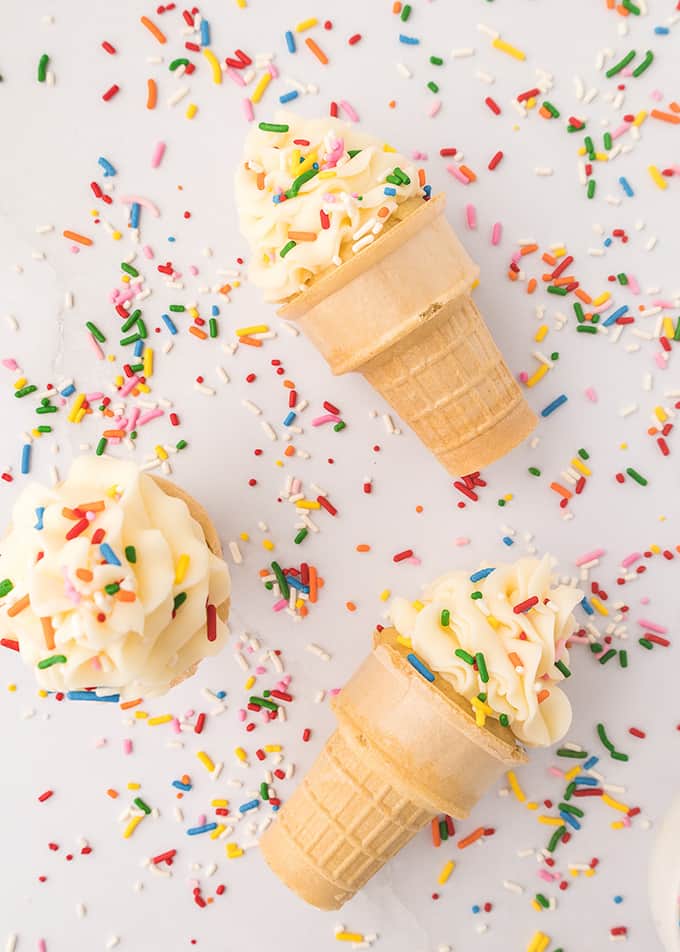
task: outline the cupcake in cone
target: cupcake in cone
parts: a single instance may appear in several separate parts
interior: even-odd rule
[[[274,123],[261,123],[246,139],[244,159],[236,174],[236,195],[242,230],[252,249],[250,279],[263,290],[266,300],[280,303],[280,315],[297,320],[337,374],[358,370],[382,394],[453,476],[477,471],[505,454],[531,432],[537,421],[505,363],[470,295],[479,273],[444,217],[445,196],[431,196],[423,171],[388,147],[338,119],[308,120],[283,112]]]
[[[216,531],[204,509],[185,492],[168,481],[140,472],[135,463],[95,457],[82,457],[74,461],[66,479],[53,489],[31,483],[22,493],[14,506],[11,525],[0,545],[0,635],[5,646],[15,648],[34,671],[40,688],[87,700],[86,690],[96,687],[100,696],[128,698],[158,696],[193,673],[201,659],[218,652],[226,640],[230,579]]]
[[[321,909],[337,909],[349,899],[438,812],[463,819],[503,772],[523,764],[527,758],[524,747],[552,745],[568,731],[572,710],[558,683],[569,675],[567,640],[577,626],[571,613],[583,594],[575,588],[554,584],[549,559],[526,559],[512,565],[487,568],[471,574],[456,571],[438,579],[415,604],[397,598],[391,608],[391,626],[375,633],[373,650],[332,703],[339,724],[311,769],[260,842],[264,857],[275,873],[302,898]]]

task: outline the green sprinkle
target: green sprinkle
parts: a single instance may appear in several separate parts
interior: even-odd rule
[[[271,701],[256,696],[252,696],[248,698],[250,704],[254,704],[267,709],[274,711],[278,710],[278,705]]]
[[[265,583],[265,587],[268,591],[272,591],[273,589],[273,582],[269,581]]]
[[[287,198],[296,197],[301,187],[308,181],[317,175],[320,170],[317,168],[310,168],[295,179],[286,193],[285,192]]]
[[[576,329],[577,332],[591,334],[597,334],[598,332],[596,326],[591,324],[584,324],[582,325],[578,325]]]
[[[566,833],[566,827],[563,825],[556,829],[548,844],[547,848],[549,852],[554,852],[563,835]]]
[[[673,338],[674,341],[680,341],[680,318],[679,316],[676,326]]]
[[[263,122],[259,122],[258,128],[262,131],[276,133],[285,133],[289,131],[289,125],[287,124]]]
[[[499,723],[504,727],[508,727],[509,725],[509,719],[507,715],[502,713],[499,717]]]
[[[486,703],[488,695],[484,692],[480,692],[477,696],[477,697],[481,702]]]
[[[174,72],[176,70],[181,66],[185,66],[189,65],[189,59],[182,57],[174,60],[170,62],[169,66],[169,70]]]
[[[186,309],[184,305],[180,305],[174,304],[169,306],[169,310],[172,312],[180,313],[185,311]]]
[[[444,62],[443,58],[436,56],[432,55],[434,56],[430,56],[430,60],[429,60],[432,65],[441,66]]]
[[[120,585],[114,582],[108,584],[103,587],[106,593],[112,596],[116,594],[120,589]]]
[[[559,748],[556,752],[557,756],[569,758],[574,759],[585,759],[588,755],[586,751],[574,750],[569,749],[571,748]]]
[[[436,94],[437,93],[439,92],[439,86],[433,81],[429,81],[427,84],[427,88],[432,92]]]
[[[450,611],[447,609],[442,609],[440,617],[440,623],[441,627],[446,628],[450,625]]]
[[[448,828],[445,820],[439,820],[439,826],[440,838],[442,842],[448,840],[449,837]]]
[[[624,669],[628,667],[628,654],[626,650],[619,650],[619,657],[620,667]]]
[[[308,529],[304,528],[297,533],[294,539],[294,543],[297,545],[302,543],[308,534]]]
[[[174,597],[173,606],[173,612],[176,612],[187,599],[187,592],[180,592]]]
[[[573,307],[574,311],[579,322],[583,322],[585,319],[585,315],[582,306],[579,302],[574,302]]]
[[[332,427],[335,432],[339,432],[346,428],[346,424],[345,422],[341,420]]]
[[[401,11],[400,17],[402,22],[406,22],[409,18],[412,11],[412,8],[410,4],[405,4]]]
[[[540,477],[541,473],[540,469],[536,467],[529,467],[528,470],[529,474],[530,474],[536,477]]]
[[[502,508],[503,507],[506,505],[506,501],[502,498],[497,500],[497,505]]]
[[[639,640],[639,644],[648,650],[653,650],[653,643],[648,640],[649,639],[644,638],[640,638]]]
[[[288,253],[297,246],[297,242],[291,239],[283,246],[279,253],[281,258],[285,258]]]
[[[560,296],[566,296],[568,292],[567,293],[566,287],[549,285],[547,288],[548,293]]]
[[[137,797],[133,801],[135,805],[147,815],[151,814],[151,809],[145,802],[141,797]]]
[[[54,413],[58,412],[58,407],[51,405],[44,405],[40,407],[37,407],[35,412],[39,414]]]
[[[586,150],[590,157],[594,157],[594,145],[591,136],[584,136],[584,145]]]
[[[622,6],[631,14],[639,16],[641,11],[639,7],[630,0],[622,0]],[[633,75],[639,75],[634,71]]]
[[[186,440],[183,439],[178,441],[176,445],[176,449],[181,450],[182,450],[187,447],[188,444]]]
[[[615,649],[608,649],[598,660],[601,665],[604,665],[614,657],[616,656],[617,652]]]
[[[127,561],[131,564],[136,564],[137,559],[136,550],[134,546],[130,545],[125,547],[124,551]]]
[[[262,800],[267,801],[269,800],[269,788],[267,783],[263,781],[260,785],[260,796]]]
[[[477,664],[479,675],[482,683],[488,683],[489,679],[489,675],[487,670],[485,658],[483,652],[478,652],[475,656]]]
[[[585,449],[581,448],[577,451],[581,459],[586,460],[590,459],[589,453],[585,450]]]
[[[599,315],[594,313],[591,317],[591,321],[593,325],[598,324],[600,319]]]
[[[13,582],[9,579],[5,579],[0,582],[0,598],[4,597],[8,594],[13,590],[14,586]]]
[[[131,440],[136,440],[138,436],[137,430],[132,430],[129,435]]]
[[[141,310],[137,309],[136,308],[124,322],[121,326],[121,332],[126,333],[137,321],[141,316]]]
[[[560,355],[559,352],[552,352],[550,356],[551,356],[551,360],[555,361],[559,360]]]
[[[43,433],[48,433],[52,432],[52,427],[47,425],[41,425],[37,427],[38,432]]]
[[[484,597],[481,591],[474,591],[470,594],[470,598],[474,600],[478,600]]]
[[[542,894],[538,893],[535,898],[540,905],[544,908],[549,908],[550,903],[548,899]]]
[[[570,800],[577,786],[575,782],[571,781],[567,787],[564,794],[564,800]]]
[[[565,679],[571,677],[571,672],[569,668],[560,660],[555,663],[555,667],[561,672]]]
[[[618,74],[622,70],[636,57],[636,50],[632,50],[622,58],[619,62],[606,71],[606,77],[610,78]],[[623,1],[625,7],[626,0]]]
[[[628,279],[626,274],[624,273],[620,273],[617,275],[617,279],[620,284],[624,286],[628,284]]]
[[[95,339],[100,343],[104,343],[106,339],[105,335],[101,331],[93,322],[89,321],[85,323],[87,328]]]
[[[561,803],[557,806],[559,810],[580,818],[584,818],[584,811],[572,805],[565,803]]]
[[[61,654],[57,654],[42,660],[38,663],[37,667],[42,670],[50,667],[56,664],[62,664],[67,663],[67,657]]]
[[[611,150],[612,146],[612,138],[611,133],[605,132],[603,137],[604,147],[607,151]]]
[[[38,82],[44,83],[46,80],[47,71],[47,67],[49,62],[49,58],[48,54],[43,54],[39,59],[37,75]]]
[[[602,645],[598,643],[593,643],[590,645],[590,649],[592,653],[597,654],[601,653],[604,650]]]
[[[598,723],[596,728],[598,736],[603,745],[612,753],[615,749],[614,745],[608,737],[604,726],[602,723]]]
[[[475,664],[475,657],[463,649],[460,648],[455,650],[455,655],[463,660],[467,663],[471,665]]]
[[[216,338],[218,335],[218,326],[216,318],[209,318],[209,334],[210,338]]]
[[[14,394],[16,398],[21,398],[30,394],[37,390],[37,385],[28,385],[17,390],[16,390]]]
[[[548,101],[544,101],[542,105],[550,114],[554,118],[559,118],[560,114],[556,107]]]
[[[594,197],[596,188],[596,183],[594,179],[589,179],[587,187],[587,199],[591,199]]]
[[[631,467],[626,468],[626,473],[640,485],[645,487],[648,483],[648,480]]]
[[[351,150],[348,150],[348,154],[350,158],[354,158],[357,155],[363,150],[360,149],[355,149]]]
[[[288,599],[290,591],[287,581],[278,562],[274,561],[270,564],[275,576],[283,599]]]
[[[142,339],[140,333],[136,333],[120,339],[119,344],[121,346],[128,346],[137,342]]]
[[[624,762],[628,762],[630,757],[626,754],[615,750],[611,752],[612,758],[619,761]]]
[[[138,323],[138,332],[141,339],[147,339],[148,335],[148,331],[145,323],[142,318],[139,318]]]
[[[121,268],[124,272],[132,277],[139,277],[139,271],[130,264],[126,262],[121,262]]]
[[[97,456],[101,456],[104,452],[106,448],[108,440],[103,436],[99,441],[96,448],[95,452]]]

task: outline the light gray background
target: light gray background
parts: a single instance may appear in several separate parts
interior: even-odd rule
[[[383,587],[415,597],[421,584],[447,569],[521,554],[526,531],[571,574],[575,557],[598,545],[608,550],[596,577],[615,599],[618,561],[633,549],[677,544],[677,453],[664,462],[646,433],[651,411],[678,382],[675,353],[662,374],[652,361],[657,344],[643,342],[639,353],[576,333],[570,328],[548,336],[542,351],[560,350],[560,363],[527,397],[538,410],[563,391],[570,403],[539,427],[540,446],[521,448],[488,470],[481,503],[459,512],[450,479],[410,434],[389,437],[367,409],[386,409],[360,378],[334,379],[310,345],[283,332],[258,352],[244,347],[232,357],[183,335],[168,358],[157,352],[153,391],[176,402],[191,449],[175,460],[175,477],[209,507],[225,541],[249,531],[243,566],[234,566],[233,632],[247,631],[284,652],[296,699],[288,725],[245,738],[233,712],[243,702],[243,677],[227,651],[169,697],[146,706],[153,713],[203,708],[202,685],[230,692],[230,714],[209,723],[200,746],[227,763],[223,777],[240,775],[231,753],[235,745],[282,741],[301,774],[333,723],[328,707],[311,703],[316,690],[340,685],[366,651]],[[597,877],[574,881],[554,912],[534,913],[529,899],[540,886],[534,859],[518,859],[517,848],[543,846],[547,831],[516,803],[491,793],[461,830],[491,823],[498,834],[476,849],[432,848],[424,832],[338,916],[306,909],[269,874],[255,851],[232,863],[211,840],[188,839],[172,817],[171,779],[190,771],[197,789],[185,803],[189,821],[225,786],[211,784],[195,758],[198,739],[186,734],[184,751],[166,749],[166,728],[125,727],[119,711],[42,701],[16,657],[3,653],[0,750],[3,769],[0,839],[3,851],[0,934],[17,932],[21,951],[45,938],[49,951],[100,949],[113,934],[130,950],[198,948],[215,952],[334,949],[333,923],[381,935],[378,947],[393,952],[423,952],[448,942],[456,951],[524,949],[538,927],[570,952],[606,949],[610,926],[628,925],[630,949],[656,949],[646,901],[646,860],[653,832],[610,830],[611,811],[590,802],[584,829],[558,857],[559,867],[600,857]],[[429,152],[429,180],[449,195],[449,215],[483,272],[476,298],[513,370],[531,369],[536,303],[569,312],[560,299],[527,296],[503,277],[517,239],[568,243],[579,279],[595,294],[607,288],[609,272],[632,271],[643,288],[658,284],[666,296],[676,288],[677,184],[660,193],[645,172],[651,162],[665,168],[677,155],[677,131],[649,120],[633,153],[597,170],[598,199],[587,203],[576,175],[578,138],[564,132],[565,116],[583,115],[595,136],[618,120],[604,93],[612,87],[594,67],[597,50],[655,49],[658,59],[643,79],[631,81],[624,111],[650,108],[653,88],[677,96],[678,36],[654,37],[653,28],[672,12],[673,3],[649,2],[650,16],[629,20],[631,37],[619,37],[620,18],[602,3],[416,1],[411,21],[402,27],[387,0],[326,5],[252,0],[244,12],[231,0],[205,0],[216,53],[272,51],[282,72],[319,86],[319,94],[296,101],[301,112],[325,114],[330,99],[350,99],[367,128],[403,149]],[[152,4],[47,2],[5,4],[0,51],[4,140],[0,155],[0,315],[12,312],[21,324],[15,335],[0,318],[0,356],[14,356],[37,385],[73,374],[80,389],[97,389],[114,371],[93,360],[82,325],[91,318],[115,341],[118,320],[107,301],[130,241],[114,242],[89,220],[96,207],[125,231],[122,205],[107,212],[88,190],[101,154],[117,166],[116,191],[146,194],[162,208],[160,221],[144,212],[142,238],[186,273],[192,261],[202,269],[183,292],[169,292],[145,264],[153,296],[143,307],[150,328],[172,300],[188,301],[246,249],[238,233],[231,183],[245,129],[237,87],[214,86],[201,56],[195,76],[180,81],[166,70],[185,42],[179,11],[157,18]],[[602,719],[631,760],[628,766],[602,759],[609,780],[626,786],[625,799],[656,819],[678,782],[676,651],[645,653],[634,640],[629,671],[598,667],[581,648],[573,652],[575,718],[570,738],[600,753],[593,726]],[[252,398],[280,432],[287,401],[269,362],[277,357],[315,410],[327,398],[339,405],[350,426],[341,434],[308,427],[296,441],[312,458],[276,468],[284,444],[270,444],[241,401]],[[265,560],[258,520],[268,522],[282,563],[304,555],[328,580],[318,605],[303,626],[272,612],[257,575]],[[298,549],[292,545],[294,512],[276,501],[287,472],[328,488],[341,516],[317,520],[323,531]],[[655,559],[643,581],[624,590],[633,621],[644,614],[671,626],[677,613],[677,564]],[[63,414],[53,420],[59,437],[35,442],[32,474],[46,480],[54,462],[62,473],[79,443],[97,438],[99,424],[69,428]],[[23,430],[34,422],[32,404],[12,398],[13,375],[2,368],[4,404],[0,465],[18,467]],[[535,82],[536,67],[553,72],[560,121],[518,120],[508,100]],[[582,445],[590,451],[593,476],[566,523],[548,486]],[[308,15],[331,15],[336,28],[313,34],[331,57],[325,69],[302,47],[294,59],[285,52],[284,31]],[[222,309],[223,340],[240,324],[279,322],[254,289],[243,288]],[[116,820],[133,779],[163,815],[123,841]],[[203,891],[223,881],[228,893],[207,910],[191,902],[192,862],[220,866]],[[522,783],[532,798],[558,797],[562,785],[545,771],[554,758],[546,752],[522,773]],[[448,144],[462,149],[481,181],[467,189],[447,175],[437,149]],[[585,254],[602,240],[591,231],[593,222],[626,228],[632,239],[601,260]],[[139,867],[141,859],[170,846],[180,850],[172,879],[159,879]],[[528,52],[525,64],[497,52],[475,26],[480,19]],[[138,457],[180,433],[161,422],[141,435]],[[74,257],[60,233],[67,227],[95,236],[96,244]],[[650,476],[649,487],[615,484],[614,473],[629,464]],[[48,51],[58,84],[50,89],[35,82],[36,61]],[[162,50],[137,21],[144,12],[158,20],[170,39]],[[438,904],[429,899],[446,858],[459,863]],[[623,173],[637,191],[618,208],[605,202]],[[589,108],[575,101],[573,74],[601,91]],[[256,115],[270,120],[286,83],[273,83]],[[430,78],[441,83],[442,113],[428,119]],[[422,566],[392,564],[391,555],[408,546],[422,558]],[[146,77],[159,79],[159,107],[145,111]],[[94,855],[64,861],[80,835],[90,839]],[[180,82],[191,86],[191,96],[172,110],[165,102]],[[5,518],[24,478],[0,487]],[[161,169],[150,169],[150,152],[160,138],[169,144]],[[463,230],[463,206],[477,205],[479,231]],[[304,651],[310,640],[334,653],[328,666]],[[197,373],[219,389],[214,399],[192,388]],[[492,249],[488,233],[497,219],[505,226],[502,245]],[[512,552],[501,543],[504,523],[519,530]],[[493,175],[484,168],[498,147],[507,157]],[[472,59],[451,61],[452,47],[475,47]],[[527,887],[522,897],[501,888],[505,877]],[[109,105],[99,99],[113,81],[123,88]],[[399,30],[422,39],[418,48],[398,44]],[[649,731],[646,743],[626,735],[630,723]],[[472,904],[493,901],[491,915],[472,916]],[[491,93],[504,113],[495,118],[482,102]],[[640,412],[624,420],[617,411],[632,401]],[[61,311],[66,289],[75,294],[75,309]],[[56,797],[40,807],[35,798],[50,786]],[[554,166],[553,177],[536,178],[534,166]],[[200,107],[193,123],[183,117],[190,100]],[[478,69],[497,77],[491,88],[475,77]],[[134,756],[122,756],[123,737],[134,739]],[[374,478],[373,496],[360,491],[366,473]],[[215,376],[218,363],[232,376],[226,387]],[[110,58],[99,47],[106,38],[120,51]],[[541,481],[526,476],[532,463],[544,469]],[[446,57],[441,70],[427,64],[432,53]],[[400,77],[395,63],[408,63],[414,78]],[[299,743],[306,725],[314,727],[312,744]],[[647,370],[655,377],[651,394],[641,388]],[[495,500],[513,492],[513,503],[501,511]],[[643,249],[652,233],[660,238],[653,254]],[[365,40],[351,49],[345,39],[357,31]],[[253,787],[261,777],[255,766],[244,775]],[[39,237],[35,227],[54,223],[54,233]],[[371,543],[371,555],[356,555],[358,542]],[[122,791],[118,802],[106,798],[108,786]],[[82,901],[89,912],[81,922],[74,908]],[[459,535],[472,540],[465,550],[453,545]],[[343,607],[350,598],[360,609],[352,616]],[[162,66],[145,62],[161,52]],[[593,385],[597,404],[583,396]],[[617,301],[638,302],[617,290]]]

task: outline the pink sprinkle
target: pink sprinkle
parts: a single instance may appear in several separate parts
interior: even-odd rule
[[[174,717],[171,723],[171,727],[174,733],[178,734],[181,733],[181,725],[179,719],[176,717]]]
[[[428,158],[428,154],[419,150],[413,150],[412,155],[412,159],[415,161],[427,161]]]
[[[245,118],[249,123],[255,120],[254,111],[253,106],[249,98],[246,97],[242,102],[242,106]]]
[[[138,419],[141,412],[140,408],[134,407],[130,413],[129,420],[127,424],[127,431],[130,432],[135,428]]]
[[[238,714],[237,713],[238,718],[241,722],[245,721],[247,717],[247,711],[243,709],[239,709]]]
[[[502,236],[502,224],[499,222],[495,222],[492,228],[491,242],[494,246],[499,244]]]
[[[606,553],[604,549],[596,549],[579,556],[575,561],[575,565],[578,567],[599,558]]]
[[[418,566],[422,564],[422,560],[418,557],[416,556],[410,556],[406,561],[410,564]]]
[[[470,544],[470,539],[467,537],[457,537],[454,541],[454,545],[459,546],[464,546]]]
[[[11,358],[7,358],[2,360],[2,365],[11,371],[19,370],[19,366],[15,360]]]
[[[275,612],[279,612],[286,608],[289,602],[285,599],[281,599],[274,603],[272,607]]]
[[[96,656],[90,659],[91,667],[96,670],[101,670],[102,666],[99,657]]]
[[[438,114],[441,109],[442,103],[441,99],[434,100],[429,109],[428,112],[429,117],[433,118]]]
[[[626,815],[625,815],[621,818],[621,822],[622,822],[624,827],[628,828],[632,825],[631,822],[631,818]]]
[[[476,229],[477,225],[477,221],[476,210],[475,206],[471,204],[467,204],[465,207],[465,211],[467,227],[471,230]]]
[[[118,396],[124,397],[128,396],[131,391],[139,384],[140,378],[134,373],[133,376],[129,377],[121,388],[118,392]]]
[[[270,62],[267,68],[269,73],[273,79],[278,78],[279,72],[277,68],[274,64]]]
[[[193,265],[189,265],[189,271],[192,276],[195,276],[199,274],[199,270],[197,266]]]
[[[88,334],[89,341],[97,359],[100,360],[105,360],[105,355],[100,346],[92,334]]]
[[[198,825],[201,826],[206,824],[207,820],[207,816],[204,814],[200,814],[198,818]]]
[[[359,117],[357,113],[351,104],[346,100],[340,100],[339,104],[348,117],[352,122],[359,122]]]
[[[652,301],[652,305],[655,307],[670,308],[675,308],[676,306],[674,302],[669,300],[663,299],[657,299]]]
[[[644,596],[640,598],[640,603],[643,605],[647,605],[650,603],[650,599],[648,596]]]
[[[47,948],[46,941],[42,938],[38,940],[38,952],[47,952]]]
[[[468,186],[469,180],[459,168],[456,164],[451,163],[446,166],[447,171],[455,178],[463,184]]]
[[[663,95],[661,91],[657,89],[651,91],[650,95],[653,100],[657,102],[661,101],[663,99]]]
[[[101,399],[106,395],[100,391],[94,391],[86,393],[86,400],[89,402],[93,402]]]
[[[560,778],[564,778],[564,773],[559,768],[555,766],[548,767],[548,772],[553,776]]]
[[[566,639],[560,639],[556,642],[555,655],[555,660],[558,661],[565,655],[566,651]]]
[[[638,624],[642,627],[646,628],[651,631],[655,633],[663,635],[667,633],[668,629],[666,627],[653,623],[646,619],[639,619]]]
[[[74,254],[79,254],[80,252],[80,247],[77,245],[72,245],[70,248],[71,253]]]
[[[119,197],[118,201],[122,204],[129,205],[134,204],[138,204],[149,211],[156,218],[160,217],[160,212],[157,206],[149,199],[139,195],[124,195]]]
[[[626,133],[629,129],[633,123],[624,122],[621,126],[617,127],[611,134],[611,138],[614,140],[618,138],[622,135]]]
[[[151,161],[151,168],[157,168],[160,164],[163,158],[166,148],[165,142],[159,141],[155,146],[152,154]]]
[[[150,260],[154,259],[154,254],[153,249],[148,245],[142,246],[142,251],[145,257]]]
[[[537,869],[537,875],[543,880],[547,882],[552,883],[556,878],[560,879],[559,874],[553,874],[543,868]]]
[[[623,568],[627,568],[642,558],[642,554],[639,552],[633,552],[627,556],[622,560],[621,565]]]
[[[341,689],[342,688],[333,688],[328,691],[329,696],[336,696],[340,693]]]
[[[126,756],[132,754],[133,750],[133,743],[131,739],[125,738],[122,743],[123,748],[123,752]]]
[[[164,415],[164,411],[160,408],[156,408],[140,415],[137,422],[140,427],[154,419]]]
[[[327,423],[336,423],[341,422],[340,417],[334,414],[326,414],[319,417],[312,419],[311,424],[315,427],[323,425]]]
[[[654,356],[655,362],[659,368],[659,369],[663,370],[667,369],[667,365],[666,358],[663,352],[657,352]]]
[[[628,281],[628,287],[633,294],[636,295],[640,294],[640,287],[635,277],[629,274],[627,275]]]
[[[588,637],[584,635],[572,634],[568,640],[568,645],[575,644],[590,644]]]
[[[245,87],[245,82],[238,71],[233,69],[230,67],[225,71],[225,75],[227,75],[236,84],[241,87]],[[250,102],[249,100],[246,101]]]
[[[520,382],[525,383],[528,381],[529,377],[528,373],[525,371],[521,371],[518,375]]]
[[[598,399],[596,391],[593,387],[588,387],[584,392],[587,399],[591,402],[595,403]]]

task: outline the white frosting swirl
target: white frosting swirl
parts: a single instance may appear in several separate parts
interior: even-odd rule
[[[263,290],[267,301],[281,301],[300,291],[311,277],[342,261],[343,255],[358,251],[377,236],[398,204],[423,193],[418,168],[379,140],[359,132],[356,127],[337,119],[304,119],[291,113],[281,112],[275,122],[288,128],[286,132],[268,132],[254,126],[246,138],[243,161],[236,171],[235,188],[241,231],[250,244],[252,255],[249,272],[252,282]],[[279,201],[279,196],[288,192],[297,177],[312,167],[316,161],[319,172],[301,185],[296,195]],[[386,181],[396,168],[405,174],[401,184]],[[280,255],[290,241],[301,235],[292,249]]]
[[[472,702],[481,693],[486,693],[486,716],[505,715],[517,738],[529,746],[547,746],[564,737],[571,723],[571,705],[558,684],[565,676],[554,664],[560,661],[568,667],[569,657],[565,642],[577,627],[572,611],[584,595],[577,588],[553,584],[550,559],[523,558],[514,564],[498,566],[482,580],[473,583],[469,573],[457,571],[442,576],[425,591],[423,602],[414,604],[402,598],[395,599],[390,606],[391,622],[401,635],[410,638],[414,652],[433,670],[447,680],[458,693]],[[483,655],[488,673],[488,683],[483,681],[478,668],[454,652],[461,650],[471,656]],[[516,613],[514,607],[536,596],[539,601],[527,611]],[[442,612],[449,612],[449,625],[442,625]],[[471,598],[473,592],[482,592],[482,598]]]
[[[230,578],[226,564],[209,550],[203,531],[183,500],[168,495],[132,462],[83,456],[75,460],[66,479],[54,489],[31,483],[21,494],[14,506],[10,530],[0,544],[0,587],[13,586],[0,605],[0,636],[18,642],[22,657],[35,671],[40,687],[53,691],[75,691],[103,685],[127,697],[160,695],[202,658],[218,652],[227,635],[227,627],[217,616],[213,641],[207,638],[207,606],[220,606],[230,595]],[[39,665],[56,656],[58,660],[45,667]]]

